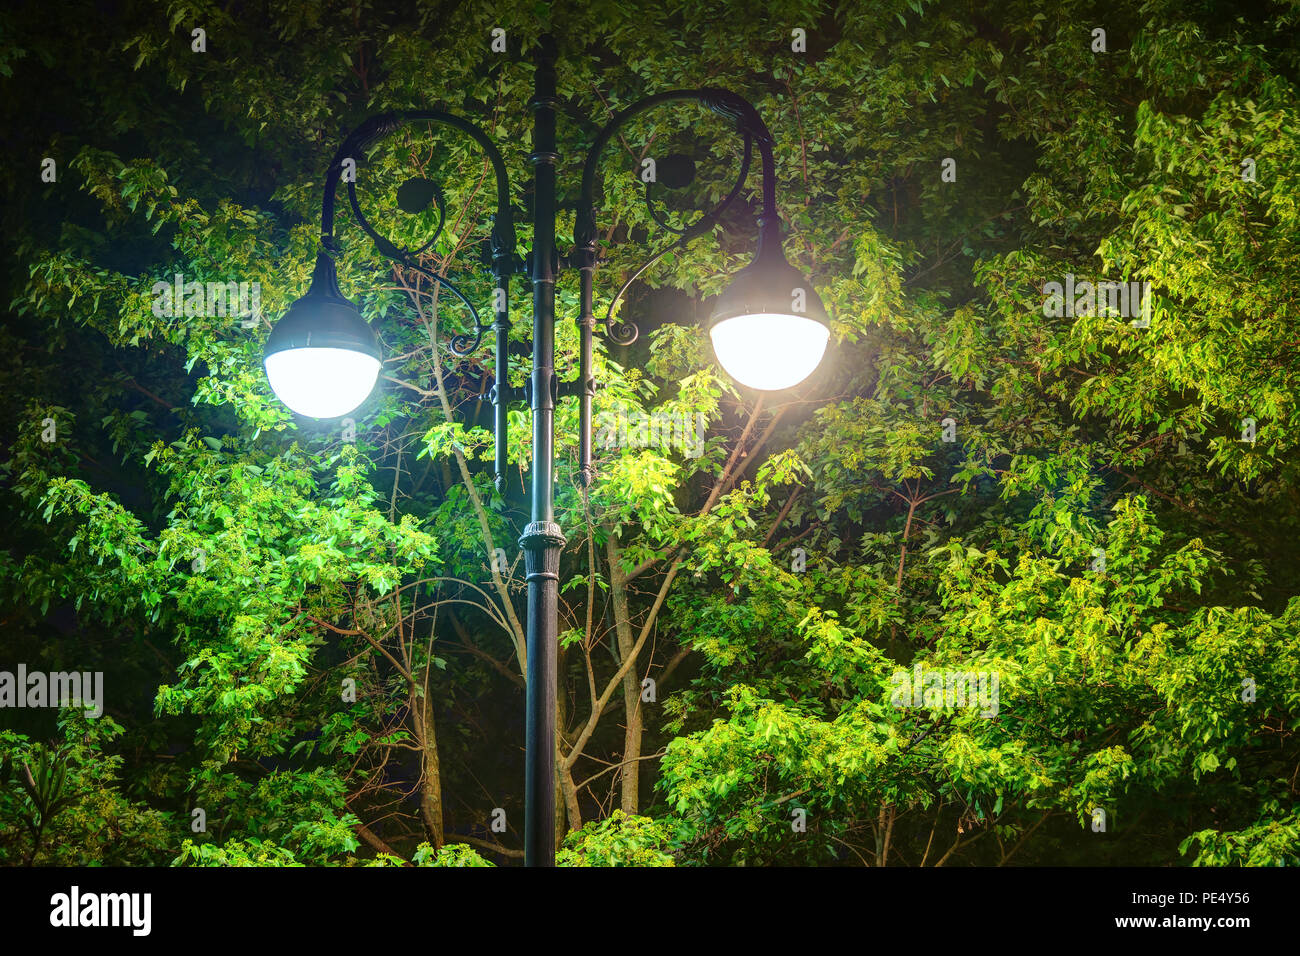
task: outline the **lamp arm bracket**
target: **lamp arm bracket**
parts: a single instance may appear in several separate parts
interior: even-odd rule
[[[499,383],[494,385],[488,390],[489,403],[493,405],[502,404],[507,404],[527,400],[527,388],[519,388],[507,385],[503,386]]]
[[[339,246],[334,235],[335,194],[349,159],[354,162],[371,144],[410,123],[429,122],[451,127],[469,136],[479,145],[494,170],[497,188],[497,206],[490,237],[492,257],[500,277],[507,277],[515,271],[516,234],[510,202],[510,186],[503,158],[492,139],[473,123],[453,114],[432,110],[413,110],[378,114],[368,118],[348,134],[334,156],[327,173],[322,209],[321,247],[334,258],[338,255]],[[350,205],[359,223],[381,255],[425,275],[444,286],[470,310],[474,326],[473,333],[461,333],[452,337],[450,347],[453,354],[464,357],[479,348],[484,332],[493,326],[484,323],[468,298],[448,279],[420,265],[415,258],[429,248],[441,234],[446,220],[446,200],[442,189],[435,182],[433,197],[439,212],[438,226],[432,237],[416,250],[405,250],[376,232],[364,215],[357,200],[354,177],[347,181]]]
[[[772,149],[774,138],[754,106],[744,97],[724,89],[706,88],[668,91],[645,98],[617,113],[598,133],[584,164],[582,186],[575,221],[575,244],[570,257],[571,264],[578,269],[594,269],[598,263],[595,194],[597,172],[602,152],[620,128],[637,115],[666,102],[694,99],[710,110],[733,121],[744,140],[744,152],[737,180],[726,196],[691,225],[681,228],[673,227],[654,204],[648,183],[646,187],[646,202],[652,218],[663,228],[678,235],[678,239],[651,257],[635,270],[611,301],[602,323],[607,337],[614,344],[629,345],[636,341],[640,332],[634,323],[613,321],[614,310],[632,284],[652,266],[669,253],[681,248],[713,227],[742,191],[752,164],[753,149],[756,143],[763,157],[765,217],[773,204],[767,201],[774,189]]]
[[[449,346],[451,352],[459,357],[466,357],[481,345],[483,333],[493,328],[492,324],[483,322],[470,299],[452,282],[444,276],[427,268],[408,258],[396,258],[401,264],[424,275],[436,283],[447,288],[470,312],[474,325],[474,331],[470,333],[458,333],[452,336]]]
[[[597,388],[597,381],[593,375],[587,379],[585,384],[579,380],[559,382],[557,393],[559,398],[576,397],[587,395],[595,396]]]

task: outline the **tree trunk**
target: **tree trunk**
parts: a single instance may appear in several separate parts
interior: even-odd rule
[[[625,740],[622,757],[621,778],[621,809],[628,814],[639,813],[639,773],[643,731],[643,717],[640,706],[641,700],[640,674],[634,662],[624,674],[623,683],[625,714]],[[635,645],[629,614],[627,583],[620,565],[619,549],[612,536],[606,542],[610,574],[612,605],[614,614],[620,666],[625,662],[628,655],[633,654]]]
[[[562,686],[557,689],[556,704],[555,795],[555,847],[561,847],[566,830],[576,830],[581,824],[579,817],[575,814],[576,794],[570,799],[569,788],[573,786],[572,778],[568,776],[564,766],[565,729],[567,725],[566,701],[567,697]],[[557,674],[565,674],[566,648],[557,648]]]
[[[430,843],[436,851],[444,845],[444,829],[439,757],[432,703],[427,696],[418,699],[423,717],[421,739],[423,770],[421,781],[421,812],[426,828],[430,835]]]

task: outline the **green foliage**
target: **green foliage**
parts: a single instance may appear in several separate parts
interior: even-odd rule
[[[563,847],[557,852],[556,863],[560,866],[585,867],[632,866],[667,867],[676,865],[668,850],[670,837],[667,825],[643,816],[628,816],[621,810],[615,810],[611,815],[600,821],[593,821],[567,835]]]
[[[105,750],[124,730],[107,715],[93,720],[71,708],[62,712],[59,719],[60,744],[31,743],[23,736],[0,730],[0,820],[5,824],[0,833],[0,865],[145,865],[157,862],[158,855],[172,845],[176,830],[170,814],[160,812],[124,793],[122,777],[123,757]]]
[[[417,866],[428,867],[490,867],[494,865],[485,860],[469,844],[455,843],[446,845],[435,852],[427,842],[418,847],[412,858]]]
[[[295,867],[303,866],[288,849],[253,838],[246,840],[231,840],[220,846],[213,844],[196,844],[187,838],[182,845],[180,854],[172,863],[177,866],[220,867]]]

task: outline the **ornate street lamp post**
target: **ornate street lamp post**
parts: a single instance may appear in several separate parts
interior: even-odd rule
[[[622,291],[658,258],[707,231],[742,190],[756,145],[762,161],[762,206],[757,256],[718,298],[707,326],[720,363],[738,382],[759,389],[784,389],[801,382],[820,362],[829,338],[829,319],[811,284],[784,260],[775,201],[773,138],[753,105],[723,89],[676,90],[648,97],[617,114],[598,135],[585,161],[573,248],[566,264],[581,271],[580,372],[576,388],[562,392],[554,369],[555,283],[560,264],[555,242],[556,196],[556,85],[554,40],[546,35],[535,52],[533,152],[533,247],[527,261],[533,287],[533,366],[523,390],[508,386],[509,280],[519,271],[507,173],[500,153],[487,134],[463,118],[437,111],[410,111],[373,116],[350,133],[334,157],[325,182],[320,249],[308,293],[294,303],[273,330],[266,345],[265,368],[273,391],[294,411],[315,418],[340,417],[357,407],[375,386],[382,360],[378,339],[355,305],[340,294],[335,271],[334,202],[346,161],[354,161],[369,144],[409,123],[427,121],[456,128],[476,140],[494,169],[498,203],[490,242],[497,287],[492,325],[482,325],[472,303],[450,282],[414,261],[437,237],[415,251],[403,250],[375,232],[360,210],[353,180],[348,180],[349,200],[359,223],[383,255],[438,281],[467,306],[475,320],[475,334],[454,336],[450,347],[457,356],[472,353],[489,327],[495,334],[495,473],[500,489],[507,469],[507,405],[525,399],[532,409],[531,520],[520,539],[527,577],[525,838],[526,866],[554,864],[556,661],[559,556],[565,540],[553,512],[554,409],[561,394],[574,394],[580,401],[580,482],[592,480],[593,312],[593,282],[597,259],[595,184],[600,153],[619,128],[636,115],[668,101],[691,99],[732,120],[744,138],[744,157],[737,182],[724,199],[639,270]],[[604,322],[611,340],[628,345],[637,335],[634,325],[611,323],[613,303]],[[670,228],[651,204],[657,222]]]

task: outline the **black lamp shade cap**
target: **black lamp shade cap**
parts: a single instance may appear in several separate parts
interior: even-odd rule
[[[378,359],[381,355],[377,336],[352,303],[345,299],[310,294],[297,300],[273,329],[267,341],[265,351],[266,356],[285,350],[303,348],[336,348],[360,352]]]
[[[811,281],[789,264],[780,250],[769,245],[761,251],[752,263],[737,273],[732,282],[715,300],[708,323],[709,328],[725,320],[739,316],[767,313],[785,315],[795,315],[811,319],[829,327],[829,317]]]
[[[377,336],[352,302],[342,296],[338,288],[333,260],[323,252],[319,252],[316,262],[311,285],[307,294],[294,302],[273,329],[266,344],[264,356],[291,349],[306,348],[332,348],[356,351],[380,359],[381,353]]]

